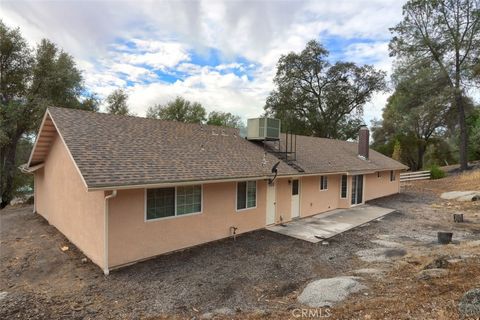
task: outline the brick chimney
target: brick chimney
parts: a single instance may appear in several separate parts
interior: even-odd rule
[[[370,159],[369,158],[369,130],[366,125],[362,125],[360,128],[359,132],[358,141],[358,156],[366,160]]]

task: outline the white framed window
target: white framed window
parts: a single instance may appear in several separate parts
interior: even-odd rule
[[[236,207],[237,211],[254,208],[256,207],[257,195],[257,181],[244,181],[242,182],[237,182],[237,188]]]
[[[203,185],[193,185],[191,186],[184,186],[163,188],[149,189],[145,189],[145,220],[147,221],[192,214],[201,213],[202,209]]]
[[[390,181],[392,182],[396,180],[396,177],[395,172],[396,171],[392,170],[390,172]]]
[[[294,195],[298,195],[299,193],[299,181],[298,179],[294,179],[293,181],[292,179],[292,196]]]
[[[327,190],[328,188],[328,176],[321,176],[320,179],[320,190]]]
[[[341,178],[341,198],[346,199],[348,194],[348,179],[347,175],[342,175]]]

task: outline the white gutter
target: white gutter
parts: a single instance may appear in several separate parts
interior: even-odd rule
[[[152,184],[125,185],[124,186],[120,185],[116,186],[96,187],[88,188],[88,192],[95,191],[103,191],[115,189],[118,190],[134,189],[155,188],[178,186],[218,183],[226,182],[247,181],[266,180],[270,179],[274,175],[267,175],[263,176],[249,177],[244,178],[240,177],[223,179],[201,180],[181,181],[175,182],[171,182]],[[303,174],[292,174],[278,175],[276,179],[285,178],[297,178],[307,176],[333,175],[344,174],[348,174],[348,172],[342,172],[317,173]]]
[[[104,215],[104,266],[103,270],[105,275],[109,275],[108,258],[109,254],[108,247],[109,249],[108,236],[109,208],[108,204],[108,200],[117,196],[117,190],[113,190],[111,194],[105,196]]]
[[[91,187],[87,188],[87,192],[98,191],[106,191],[114,189],[119,190],[153,188],[157,188],[177,186],[184,186],[202,184],[243,181],[266,180],[272,178],[272,175],[264,175],[266,176],[246,177],[226,178],[222,179],[202,180],[178,181],[167,182],[163,183],[147,184],[126,185],[122,185],[99,187]],[[347,175],[349,176],[363,174],[373,174],[379,171],[402,170],[406,170],[403,168],[393,168],[391,169],[383,169],[352,171],[322,172],[310,173],[307,174],[303,173],[278,175],[276,179],[285,178],[296,178],[313,176],[342,175]]]

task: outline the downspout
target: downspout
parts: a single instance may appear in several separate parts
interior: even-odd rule
[[[34,175],[34,186],[33,203],[33,212],[35,215],[36,211],[37,194],[37,179],[35,177],[35,173]]]
[[[108,249],[109,248],[108,241],[108,231],[109,211],[108,200],[117,196],[117,190],[113,190],[111,194],[105,196],[104,215],[104,266],[103,270],[105,275],[109,275]]]

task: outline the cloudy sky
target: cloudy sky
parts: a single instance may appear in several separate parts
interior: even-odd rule
[[[275,66],[281,54],[301,50],[309,39],[318,39],[330,50],[332,60],[347,60],[363,64],[367,63],[389,72],[391,68],[391,61],[388,55],[389,29],[401,20],[401,7],[404,1],[394,0],[382,0],[252,1],[70,1],[36,1],[2,0],[0,16],[9,27],[20,27],[23,34],[33,45],[43,38],[48,38],[73,55],[84,74],[85,82],[89,89],[103,98],[116,88],[125,88],[129,94],[129,105],[137,115],[143,116],[147,107],[156,103],[163,103],[179,95],[202,103],[209,111],[215,109],[235,113],[244,119],[262,114],[265,99],[273,86],[272,80],[275,73]],[[366,108],[364,118],[369,123],[372,118],[380,118],[388,94],[378,94]]]

